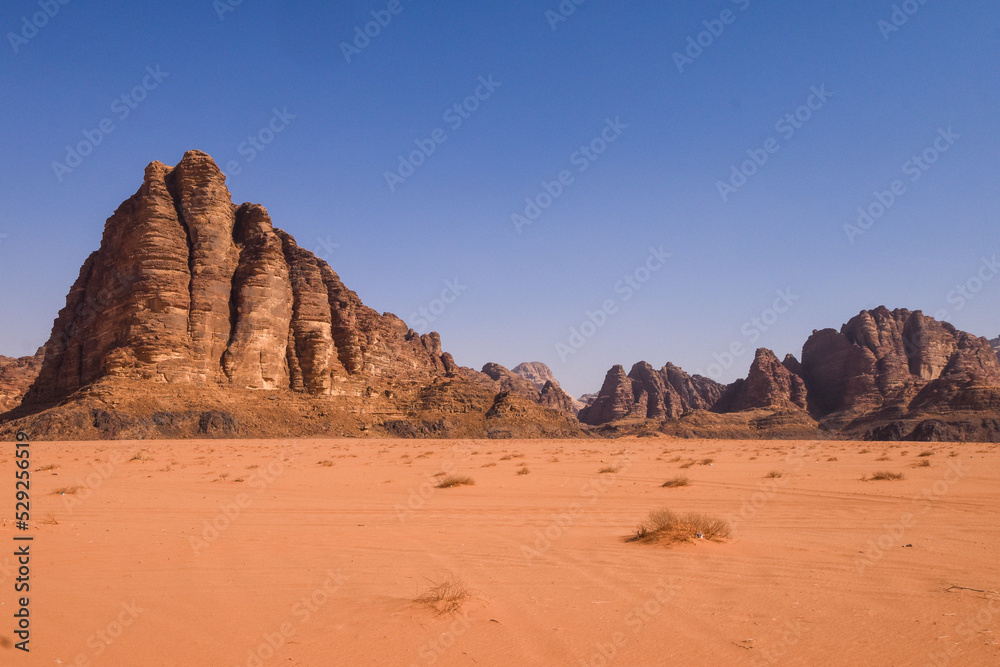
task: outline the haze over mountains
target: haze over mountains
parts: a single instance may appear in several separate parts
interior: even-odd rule
[[[543,437],[659,432],[696,436],[783,437],[849,436],[894,439],[1000,439],[1000,363],[993,343],[916,312],[881,308],[862,312],[839,330],[815,331],[804,344],[801,361],[790,355],[780,362],[770,350],[758,350],[747,377],[726,386],[668,364],[659,370],[644,362],[612,368],[589,406],[567,395],[543,363],[523,363],[512,371],[491,362],[480,371],[462,367],[443,349],[438,333],[419,335],[396,315],[373,311],[322,261],[273,224],[262,205],[233,204],[222,173],[209,155],[190,150],[174,168],[155,161],[147,167],[141,188],[107,220],[100,248],[86,260],[45,345],[36,357],[0,360],[0,408],[9,409],[0,433],[24,427],[37,437],[90,438],[217,436],[352,435]]]

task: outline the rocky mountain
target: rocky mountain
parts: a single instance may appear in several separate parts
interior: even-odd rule
[[[512,372],[532,383],[539,390],[542,403],[575,414],[584,407],[584,403],[577,400],[561,389],[550,368],[542,362],[524,362],[513,368]]]
[[[1000,354],[1000,337],[997,338],[992,340],[991,339],[990,343],[994,350],[999,354]]]
[[[67,437],[90,437],[101,423],[117,422],[116,434],[184,434],[204,421],[196,409],[202,404],[229,405],[233,397],[241,396],[233,410],[221,410],[218,422],[238,431],[234,410],[243,414],[244,434],[260,434],[255,415],[275,413],[273,400],[326,414],[335,410],[358,417],[347,431],[385,428],[392,434],[400,422],[423,423],[425,413],[479,414],[478,418],[431,430],[438,433],[504,430],[502,421],[487,426],[485,416],[498,393],[491,378],[457,366],[436,333],[418,335],[394,314],[378,314],[347,288],[326,262],[298,246],[290,235],[274,227],[266,210],[258,204],[233,204],[223,175],[209,155],[191,150],[174,168],[155,161],[146,168],[142,187],[107,220],[100,248],[86,259],[45,344],[39,373],[12,416],[37,432],[57,428],[50,409],[64,416],[58,433]],[[544,408],[538,391],[531,406],[517,405],[539,421],[531,430],[544,432],[548,423],[558,432],[579,432],[571,417]],[[323,418],[307,421],[306,430],[324,432]],[[331,399],[328,403],[291,400],[296,395]],[[428,393],[447,400],[439,404],[423,400]]]
[[[715,404],[723,393],[724,386],[700,375],[691,376],[670,363],[658,371],[646,362],[638,362],[626,376],[623,366],[615,366],[607,374],[602,387],[596,399],[578,413],[580,421],[586,424],[599,425],[626,418],[661,420],[675,419],[692,410],[707,410]]]
[[[484,366],[481,372],[496,382],[498,390],[512,393],[549,408],[575,416],[578,409],[573,398],[566,393],[552,377],[547,366],[535,361],[536,368],[540,368],[542,377],[548,377],[540,385],[527,379],[516,370],[512,371],[496,363],[489,363]],[[516,368],[522,368],[527,364],[521,364]],[[533,376],[540,379],[539,375]]]
[[[43,351],[41,347],[34,356],[15,358],[0,356],[0,414],[12,409],[18,405],[37,375],[43,359]]]
[[[661,422],[660,430],[685,435],[719,432],[732,433],[753,432],[773,434],[802,433],[812,430],[812,437],[831,434],[878,439],[1000,440],[1000,360],[989,342],[917,312],[881,308],[862,312],[838,330],[814,331],[803,347],[801,363],[790,354],[780,363],[771,350],[759,349],[747,377],[724,387],[700,376],[689,377],[671,364],[657,372],[645,361],[635,365],[627,376],[620,365],[610,369],[598,397],[580,413],[580,421],[592,425]],[[706,411],[720,416],[708,418]]]
[[[802,378],[779,361],[772,351],[762,348],[757,351],[747,378],[737,380],[726,388],[719,400],[711,407],[712,411],[721,413],[738,412],[757,409],[778,410],[805,410],[807,406],[807,396],[805,384]],[[792,356],[786,363],[793,368],[799,367]]]

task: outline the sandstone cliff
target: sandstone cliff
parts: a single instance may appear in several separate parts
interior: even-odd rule
[[[716,403],[722,394],[724,386],[700,375],[691,376],[670,363],[658,371],[646,362],[638,362],[626,376],[623,366],[615,366],[607,373],[604,383],[596,399],[580,411],[579,418],[584,424],[599,425],[625,418],[660,420],[675,419],[688,412],[695,410],[707,410]]]
[[[37,376],[44,355],[41,347],[34,356],[15,358],[0,356],[0,415],[20,405],[23,396]]]
[[[502,418],[488,425],[485,416],[500,389],[487,376],[456,366],[435,332],[420,336],[397,317],[367,308],[322,259],[299,247],[290,235],[274,227],[266,210],[257,204],[233,205],[224,176],[209,155],[191,150],[174,168],[155,161],[146,168],[142,187],[107,220],[100,248],[86,259],[46,342],[37,376],[1,431],[24,427],[39,435],[70,437],[168,437],[202,434],[233,435],[330,434],[487,435],[492,432],[521,433],[517,428],[504,429]],[[535,392],[535,404],[524,408],[533,421],[530,433],[580,434],[573,419],[544,406],[560,404],[548,391],[545,398],[530,383],[517,378]],[[448,399],[428,404],[427,391]]]
[[[717,403],[712,406],[712,411],[721,413],[738,412],[757,409],[778,410],[806,410],[807,400],[805,384],[800,376],[791,371],[779,361],[772,351],[763,348],[757,350],[754,361],[746,379],[740,379],[729,385]]]

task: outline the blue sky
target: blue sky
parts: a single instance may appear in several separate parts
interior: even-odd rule
[[[797,355],[812,329],[839,326],[862,309],[881,305],[925,310],[979,335],[1000,335],[997,214],[1000,201],[1000,6],[990,1],[904,3],[914,14],[894,13],[893,2],[808,3],[758,0],[658,3],[589,0],[558,21],[559,0],[480,3],[375,0],[371,2],[108,2],[9,0],[0,8],[0,202],[0,355],[26,355],[43,343],[85,256],[98,247],[105,219],[140,186],[144,166],[155,159],[172,165],[189,149],[205,150],[227,171],[234,200],[263,203],[277,224],[324,257],[369,306],[399,315],[421,331],[436,330],[461,365],[544,360],[573,394],[596,391],[610,365],[669,361],[727,382],[745,374],[757,345]],[[385,176],[428,140],[435,148],[402,182]],[[342,45],[377,17],[387,24],[346,58]],[[90,139],[101,140],[70,172],[52,165],[67,162],[67,148]],[[859,207],[881,214],[860,235],[844,230],[858,220]],[[734,166],[752,175],[723,197],[718,182],[731,179]],[[528,210],[527,198],[546,206],[528,226],[511,221]]]

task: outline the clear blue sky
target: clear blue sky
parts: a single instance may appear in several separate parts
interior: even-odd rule
[[[1000,279],[981,264],[1000,251],[1000,7],[993,0],[930,1],[891,33],[878,23],[892,20],[893,1],[814,3],[756,0],[658,3],[588,0],[563,22],[550,19],[559,0],[486,3],[399,1],[400,12],[347,62],[341,44],[393,2],[244,1],[221,16],[214,2],[42,1],[56,15],[38,18],[39,0],[7,0],[0,10],[0,282],[0,355],[27,355],[44,341],[85,256],[98,247],[104,221],[141,183],[143,167],[153,159],[173,164],[195,147],[239,166],[228,182],[236,201],[262,202],[278,225],[324,256],[367,304],[442,333],[444,345],[463,366],[544,360],[573,394],[596,390],[612,364],[673,363],[729,381],[745,374],[757,345],[796,355],[813,328],[837,327],[862,309],[882,304],[944,314],[960,328],[992,337],[1000,333]],[[439,129],[447,139],[393,192],[384,175]],[[115,128],[61,182],[53,165],[106,118]],[[844,228],[898,179],[903,190],[881,218],[850,243]],[[518,232],[511,219],[565,170],[572,180],[532,224]],[[614,311],[578,351],[561,360],[556,347],[609,299]],[[750,155],[765,153],[768,161],[724,202],[717,185]],[[656,269],[628,301],[624,283],[660,247],[672,256]],[[958,135],[926,170],[904,165],[949,129]],[[241,144],[270,124],[275,110],[293,115],[261,152]],[[476,92],[480,76],[500,83],[464,118],[444,112]],[[620,122],[604,152],[592,160],[575,151],[601,137],[607,119]],[[706,47],[679,70],[674,55],[709,28],[722,34],[700,36]],[[724,369],[710,365],[735,342],[749,349]],[[434,301],[456,277],[462,293],[442,311]],[[781,289],[796,297],[783,315],[767,315]],[[777,122],[812,101],[797,128]],[[145,82],[140,101],[119,99]],[[968,300],[952,291],[973,278]],[[421,306],[441,314],[421,323]],[[824,85],[832,98],[809,97]]]

